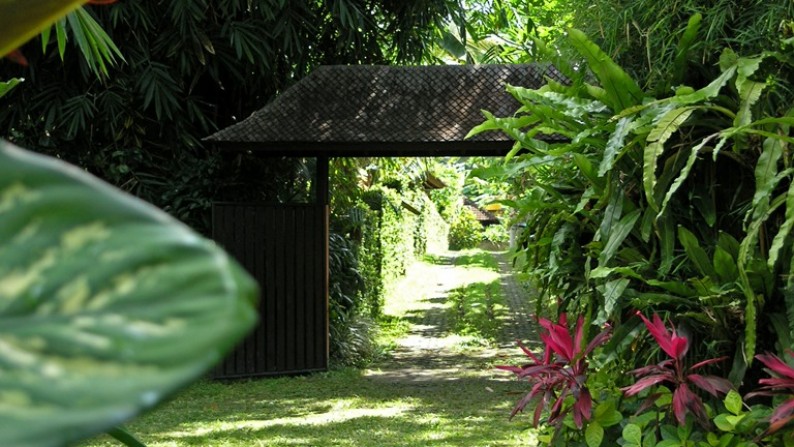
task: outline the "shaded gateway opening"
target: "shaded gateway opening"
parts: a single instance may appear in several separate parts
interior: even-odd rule
[[[217,203],[213,205],[213,237],[231,253],[259,281],[262,291],[259,326],[212,373],[217,379],[301,373],[327,370],[329,357],[328,298],[328,250],[329,222],[328,161],[330,157],[392,157],[503,156],[513,148],[514,140],[500,131],[485,132],[466,140],[467,132],[483,122],[483,109],[497,116],[510,116],[520,105],[506,90],[506,84],[536,89],[545,84],[547,77],[561,82],[562,77],[553,67],[535,64],[402,67],[380,66],[322,66],[241,122],[221,130],[205,139],[222,151],[247,151],[269,157],[316,157],[315,199],[313,204]]]

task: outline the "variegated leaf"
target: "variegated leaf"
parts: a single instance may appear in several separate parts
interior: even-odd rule
[[[246,333],[256,319],[252,304],[257,293],[254,281],[217,246],[157,209],[115,189],[80,170],[58,160],[26,152],[0,140],[0,446],[58,446],[106,430],[140,413],[198,376],[222,358],[224,352]]]

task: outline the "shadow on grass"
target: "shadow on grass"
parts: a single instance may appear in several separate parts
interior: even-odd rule
[[[526,445],[515,440],[527,424],[507,422],[507,414],[522,387],[518,382],[463,377],[453,381],[438,379],[421,382],[393,382],[380,377],[369,378],[357,371],[344,370],[313,376],[254,380],[236,383],[200,382],[152,414],[145,416],[130,426],[130,430],[151,446],[180,446],[185,445],[208,446],[395,446],[430,445],[447,446]]]
[[[369,446],[386,447],[409,446],[532,446],[528,419],[518,418],[510,422],[507,417],[514,403],[527,391],[526,384],[516,381],[512,374],[492,369],[495,364],[516,364],[514,359],[494,356],[494,350],[457,351],[437,348],[421,349],[421,340],[454,336],[451,330],[456,305],[467,313],[477,312],[477,321],[501,319],[494,303],[488,304],[499,285],[497,281],[477,283],[443,292],[424,300],[428,306],[410,310],[399,320],[391,321],[392,326],[404,321],[413,326],[411,334],[420,340],[419,349],[408,350],[381,362],[373,370],[366,372],[348,369],[307,376],[228,382],[203,381],[190,387],[167,404],[130,425],[129,429],[151,447],[196,446],[246,447],[251,446]],[[489,253],[475,253],[462,258],[466,265],[492,269],[493,263],[483,258]],[[452,266],[454,257],[436,257],[434,263]],[[118,445],[103,438],[84,445]],[[450,295],[460,294],[460,304],[450,303]]]

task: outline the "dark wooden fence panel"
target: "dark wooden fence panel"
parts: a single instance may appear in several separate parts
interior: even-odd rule
[[[260,323],[212,372],[213,378],[224,379],[300,373],[326,370],[328,365],[327,251],[326,216],[325,207],[314,205],[264,205],[215,203],[213,207],[213,238],[243,265],[260,284],[262,296],[259,305]]]

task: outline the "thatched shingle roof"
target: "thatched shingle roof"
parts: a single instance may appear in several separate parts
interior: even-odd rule
[[[545,76],[560,79],[559,73],[551,67],[535,65],[467,65],[403,67],[379,66],[322,66],[243,121],[219,131],[206,139],[220,147],[254,150],[281,155],[378,156],[423,155],[498,155],[507,153],[513,142],[501,132],[487,132],[465,141],[466,133],[484,120],[481,110],[487,110],[498,116],[512,115],[520,105],[504,89],[507,84],[536,88],[546,83]]]

